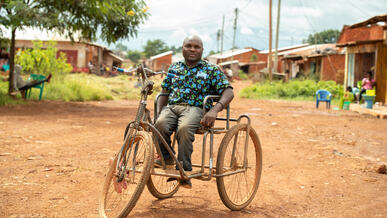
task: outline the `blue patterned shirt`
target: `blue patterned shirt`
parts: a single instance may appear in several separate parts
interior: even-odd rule
[[[185,62],[181,61],[174,63],[169,67],[168,72],[175,75],[175,78],[167,77],[163,80],[161,87],[169,92],[168,104],[172,105],[180,103],[186,103],[192,106],[203,107],[204,98],[209,95],[220,95],[227,88],[232,88],[232,87],[224,74],[217,65],[202,60],[197,63],[197,65],[190,68],[186,66]],[[212,102],[209,102],[206,106],[207,110],[211,108]]]

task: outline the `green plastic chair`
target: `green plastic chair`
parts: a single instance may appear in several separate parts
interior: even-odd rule
[[[36,85],[30,88],[26,91],[26,98],[30,98],[32,88],[36,88],[40,90],[39,99],[40,101],[42,98],[44,87],[45,82],[42,83],[37,85]],[[45,80],[46,78],[46,76],[37,74],[31,74],[28,80],[30,81],[33,80]]]

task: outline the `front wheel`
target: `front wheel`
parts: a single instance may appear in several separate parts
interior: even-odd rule
[[[149,177],[153,160],[153,151],[152,142],[150,134],[144,131],[138,131],[134,138],[133,143],[128,142],[130,136],[126,140],[125,145],[127,152],[125,159],[122,155],[118,161],[118,154],[113,160],[107,173],[101,194],[99,198],[99,213],[100,217],[126,217],[134,207],[142,192]],[[118,171],[124,169],[125,161],[126,163],[123,181],[118,182]],[[117,168],[117,162],[119,163]]]
[[[220,197],[225,206],[232,210],[240,210],[249,205],[254,198],[259,185],[262,167],[262,154],[261,147],[258,136],[253,128],[250,128],[248,136],[247,133],[248,124],[237,124],[231,128],[225,135],[220,145],[216,166],[216,174],[221,176],[216,178],[217,186]],[[246,139],[247,141],[247,148],[246,145]]]

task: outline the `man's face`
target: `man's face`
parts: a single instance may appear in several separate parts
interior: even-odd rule
[[[185,42],[184,42],[182,50],[183,55],[186,61],[186,62],[193,63],[200,61],[202,56],[203,49],[202,44],[199,40],[195,39],[190,39]]]

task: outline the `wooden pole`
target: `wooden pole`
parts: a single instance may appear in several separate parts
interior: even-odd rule
[[[233,29],[234,29],[233,39],[232,48],[232,60],[234,60],[234,56],[233,52],[235,47],[235,43],[236,35],[237,26],[238,12],[238,8],[235,8],[235,16]]]
[[[278,4],[277,19],[276,30],[276,34],[275,51],[275,57],[274,68],[274,72],[277,72],[278,74],[278,47],[279,33],[280,17],[280,10],[281,0],[278,0]]]
[[[271,56],[272,50],[272,0],[269,0],[269,49],[268,62],[268,66],[269,74],[270,84],[272,81],[272,60]]]
[[[220,53],[222,57],[223,49],[223,45],[224,31],[224,26],[225,16],[223,15],[222,25],[221,36],[221,50]]]

